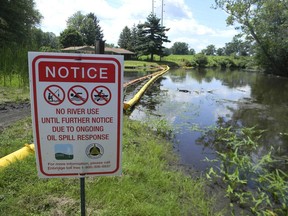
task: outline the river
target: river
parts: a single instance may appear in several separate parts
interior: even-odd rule
[[[211,165],[203,160],[207,157],[210,159],[216,158],[215,149],[200,142],[204,130],[211,126],[216,126],[219,121],[229,122],[235,124],[248,127],[256,126],[257,129],[262,129],[266,130],[262,137],[258,153],[260,155],[267,152],[273,145],[275,154],[279,158],[287,158],[288,148],[288,129],[287,125],[288,119],[288,79],[258,73],[246,72],[235,70],[228,70],[224,71],[213,69],[194,70],[174,69],[168,72],[153,85],[145,94],[130,114],[130,118],[143,121],[152,116],[159,119],[164,119],[172,125],[174,137],[173,140],[175,150],[179,155],[182,164],[186,166],[191,167],[198,171],[203,171]],[[126,72],[125,77],[126,82],[138,76],[144,76],[141,74]]]

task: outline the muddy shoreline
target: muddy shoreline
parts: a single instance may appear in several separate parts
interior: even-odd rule
[[[21,101],[17,102],[5,102],[1,104],[0,105],[0,132],[6,127],[17,121],[18,121],[26,117],[31,115],[31,106],[29,101]]]

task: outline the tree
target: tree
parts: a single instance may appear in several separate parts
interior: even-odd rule
[[[255,47],[256,58],[259,63],[265,70],[275,74],[288,76],[288,34],[287,30],[288,22],[287,15],[288,17],[288,4],[287,0],[271,0],[267,1],[261,0],[257,1],[253,0],[215,0],[217,7],[226,11],[229,15],[226,21],[228,25],[232,25],[236,22],[240,24],[239,28],[246,36],[246,40],[251,40]]]
[[[44,32],[40,29],[34,27],[32,30],[31,39],[31,40],[33,44],[33,48],[34,46],[37,50],[38,49],[42,47],[46,47],[46,49],[58,49],[59,47],[59,41],[55,34],[51,32]]]
[[[202,53],[206,55],[215,55],[216,51],[216,49],[215,45],[211,45],[213,44],[209,45],[205,48],[207,49],[202,50]]]
[[[65,47],[76,46],[80,46],[84,45],[82,36],[81,35],[76,29],[72,28],[68,28],[61,32],[60,35],[60,42],[65,49]]]
[[[103,32],[100,25],[99,24],[100,21],[99,21],[94,13],[90,13],[86,15],[83,21],[83,23],[81,27],[80,32],[82,35],[85,44],[90,46],[94,45],[96,40],[102,40],[104,36],[103,37]]]
[[[225,55],[224,54],[224,48],[218,48],[216,51],[216,55],[221,56]]]
[[[165,34],[165,32],[169,30],[163,26],[160,25],[160,19],[156,17],[157,16],[151,13],[147,18],[147,21],[143,24],[138,24],[138,34],[137,47],[136,49],[139,55],[150,55],[150,60],[153,61],[155,53],[156,55],[163,56],[164,54],[164,50],[163,43],[166,42],[170,42]]]
[[[196,53],[195,49],[191,48],[189,51],[189,55],[195,55]]]
[[[68,18],[67,24],[67,28],[75,29],[75,30],[81,34],[82,39],[84,43],[85,44],[89,46],[95,45],[95,41],[98,40],[102,40],[104,36],[103,37],[103,32],[100,25],[99,26],[99,21],[94,13],[90,13],[86,15],[84,15],[79,11]]]
[[[136,25],[134,24],[131,30],[131,44],[130,51],[136,52],[137,43],[138,39],[138,29]]]
[[[33,0],[1,0],[0,3],[0,47],[13,43],[24,44],[29,44],[31,41],[31,32],[34,27],[39,24],[42,17],[38,10],[35,9],[35,4]]]
[[[188,55],[189,51],[189,45],[187,43],[183,42],[175,42],[171,48],[171,50],[172,54],[177,55]]]
[[[251,45],[249,41],[241,41],[243,40],[239,39],[240,35],[238,36],[234,36],[231,42],[225,44],[225,48],[224,49],[225,55],[232,55],[232,54],[240,56],[246,56],[250,54],[251,52]]]
[[[72,28],[78,31],[79,32],[81,32],[81,27],[82,29],[83,22],[85,18],[85,14],[84,16],[81,11],[77,11],[77,12],[72,15],[72,16],[68,18],[67,23],[67,28]]]
[[[131,40],[132,34],[131,36],[131,31],[126,25],[120,34],[118,42],[119,47],[126,49],[131,50]]]

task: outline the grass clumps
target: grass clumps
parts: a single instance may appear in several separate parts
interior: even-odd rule
[[[123,171],[123,175],[118,177],[92,177],[86,179],[86,205],[87,215],[182,215],[216,215],[212,208],[213,203],[204,193],[204,183],[202,179],[194,180],[183,174],[183,172],[176,168],[176,158],[173,152],[171,144],[154,130],[151,130],[139,122],[129,120],[127,117],[124,117],[123,136],[123,161],[122,165]],[[63,179],[59,178],[55,179],[38,179],[36,172],[35,156],[31,155],[23,161],[19,161],[0,171],[0,214],[3,215],[25,215],[80,215],[80,192],[79,179]],[[31,139],[31,133],[27,133],[27,125],[31,125],[31,119],[29,118],[8,128],[0,134],[1,146],[1,152],[3,148],[3,143],[9,139],[14,140],[13,145],[17,148],[23,144],[22,140],[27,140]],[[5,146],[10,150],[15,149]],[[8,131],[18,131],[14,133]],[[11,136],[4,135],[5,133]]]
[[[125,60],[124,64],[125,70],[124,68],[125,72],[155,72],[159,70],[159,65],[157,63],[151,62],[142,61],[130,60]]]

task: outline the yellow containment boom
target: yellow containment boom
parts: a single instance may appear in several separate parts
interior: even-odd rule
[[[158,73],[149,80],[139,91],[132,99],[127,102],[124,102],[124,107],[123,105],[124,110],[130,109],[129,108],[134,106],[140,99],[148,87],[156,80],[170,69],[169,66],[165,66],[162,71]]]
[[[19,161],[17,160],[22,160],[30,154],[35,152],[34,144],[24,144],[26,145],[22,148],[2,158],[0,158],[0,168],[3,168],[9,165],[14,162]]]
[[[133,80],[123,84],[124,89],[125,88],[129,86],[130,85],[134,84],[143,80],[146,79],[153,77],[154,75],[158,75],[157,74],[162,72],[163,68],[161,68],[161,71],[158,71],[152,74],[147,75]]]

